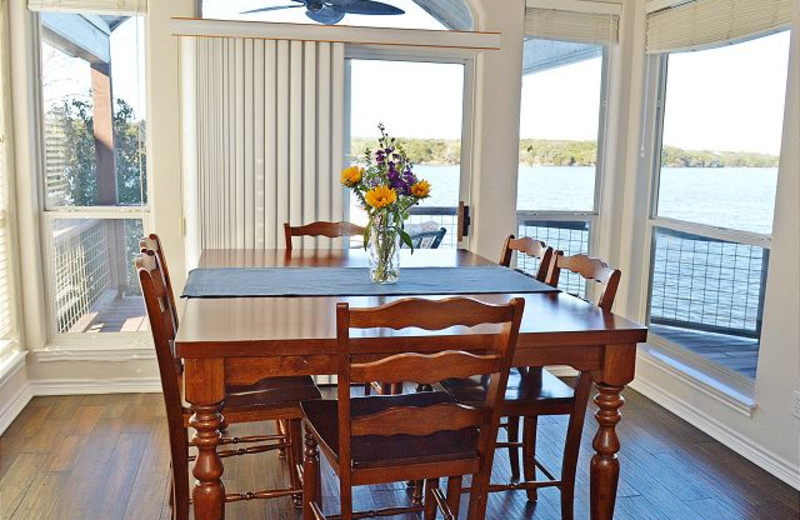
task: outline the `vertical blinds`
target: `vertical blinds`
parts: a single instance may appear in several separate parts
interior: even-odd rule
[[[9,208],[8,200],[9,194],[8,142],[6,113],[9,87],[7,43],[8,31],[7,2],[3,1],[0,4],[0,340],[8,338],[14,328],[13,298],[10,253],[10,233],[7,213]]]
[[[788,27],[792,20],[793,10],[793,0],[697,0],[652,13],[647,17],[647,53],[658,53],[697,50],[733,43],[755,36]]]
[[[527,8],[525,16],[525,34],[540,39],[549,39],[589,44],[608,45],[617,43],[619,39],[619,16],[611,14],[597,14],[538,8]]]
[[[146,13],[147,9],[147,0],[28,0],[28,6],[31,11],[61,11],[68,12],[104,14],[128,14],[132,15]]]
[[[338,182],[344,148],[342,132],[344,113],[344,44],[336,43],[230,38],[200,38],[197,42],[197,131],[198,213],[201,248],[284,248],[283,222],[299,225],[317,220],[343,220],[343,190]],[[305,238],[294,247],[313,247],[319,239],[319,247],[341,247],[341,240]]]

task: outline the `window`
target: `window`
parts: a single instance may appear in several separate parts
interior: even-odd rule
[[[48,270],[51,334],[139,331],[146,321],[132,262],[139,249],[138,242],[143,233],[143,222],[147,215],[147,178],[145,141],[144,18],[140,16],[118,16],[40,12],[41,29],[41,71],[42,105],[44,220]]]
[[[7,4],[2,4],[0,8],[0,360],[7,349],[8,340],[13,339],[16,334],[14,295],[13,257],[11,247],[10,207],[9,203],[10,195],[9,140],[7,134],[9,123],[6,116],[10,97],[8,93],[8,59],[6,42],[7,38]]]
[[[463,199],[462,186],[469,173],[462,160],[462,135],[464,131],[464,99],[466,66],[462,63],[444,63],[351,59],[349,63],[350,89],[350,154],[346,161],[358,161],[367,145],[373,147],[379,136],[377,123],[385,124],[388,132],[402,142],[409,156],[415,163],[414,171],[417,177],[428,180],[432,184],[431,196],[412,209],[406,228],[409,233],[434,232],[443,228],[447,230],[439,248],[453,248],[458,245],[457,230],[459,201]],[[350,220],[364,226],[368,218],[355,198],[350,196]],[[406,80],[411,78],[425,78],[421,81]],[[359,241],[351,240],[352,245],[359,246]],[[385,81],[394,77],[397,81]]]
[[[649,315],[651,330],[664,340],[727,369],[754,379],[757,363],[782,134],[790,35],[786,31],[731,45],[688,53],[671,53],[660,56],[662,74],[660,151],[656,166],[657,188],[651,220],[652,238]]]
[[[599,45],[529,38],[525,43],[522,91],[520,154],[517,210],[520,235],[538,239],[568,255],[589,254],[591,229],[597,212],[597,188],[602,162],[602,130],[604,122],[605,68],[604,46]],[[584,297],[587,287],[578,276],[570,274],[561,278],[561,288]],[[533,272],[539,267],[536,261],[521,255],[516,259],[520,268]]]

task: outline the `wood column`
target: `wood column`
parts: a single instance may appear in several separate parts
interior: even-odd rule
[[[96,163],[97,195],[98,205],[117,206],[117,185],[115,161],[113,106],[113,99],[110,64],[104,63],[94,63],[91,67],[93,102],[93,116]]]

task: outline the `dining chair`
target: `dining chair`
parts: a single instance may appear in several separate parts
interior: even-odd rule
[[[337,304],[336,316],[338,347],[338,400],[318,400],[301,403],[305,425],[304,492],[304,520],[327,520],[322,511],[319,447],[339,478],[341,513],[335,517],[345,520],[367,516],[388,516],[423,510],[425,520],[433,520],[440,509],[446,518],[458,518],[463,475],[473,475],[470,502],[470,511],[479,511],[485,505],[500,415],[500,407],[515,349],[525,301],[518,297],[503,305],[491,305],[467,298],[459,297],[436,301],[416,298],[400,300],[375,308],[353,309],[346,303]],[[377,380],[395,383],[406,381],[429,385],[450,377],[467,377],[480,374],[488,383],[482,403],[461,404],[446,392],[426,392],[402,395],[351,397],[351,385]],[[424,504],[360,513],[353,512],[352,487],[407,481],[426,480]],[[358,338],[370,329],[404,330],[411,327],[432,331],[424,336],[386,338],[387,353],[379,355],[359,352]],[[484,334],[444,336],[432,332],[458,326],[472,327],[485,324],[496,324]],[[439,481],[447,477],[447,493],[442,493]],[[478,352],[460,350],[470,343]],[[351,330],[356,330],[355,338],[351,338]]]
[[[572,520],[574,516],[574,496],[575,478],[585,415],[591,389],[592,381],[590,372],[579,371],[575,386],[570,386],[541,367],[516,367],[511,369],[501,413],[508,418],[508,442],[496,442],[496,448],[508,448],[512,474],[511,484],[492,484],[489,491],[525,490],[530,501],[538,500],[537,490],[544,487],[556,487],[560,489],[562,520]],[[552,257],[552,264],[547,280],[548,285],[557,286],[561,270],[565,269],[578,274],[585,279],[595,281],[603,287],[597,305],[604,311],[610,312],[620,280],[621,272],[608,266],[604,261],[583,255],[565,257],[561,251],[555,251]],[[569,415],[567,433],[563,451],[561,473],[558,477],[536,457],[536,439],[539,415]],[[460,402],[469,403],[481,401],[487,390],[484,382],[477,378],[444,380],[440,385]],[[523,480],[520,481],[518,448],[522,448]],[[522,442],[518,441],[519,417],[524,418]],[[544,480],[537,480],[536,468],[545,476]]]
[[[285,239],[285,249],[290,252],[293,248],[292,241],[292,237],[318,237],[322,236],[332,238],[336,238],[348,236],[363,236],[365,228],[349,222],[336,222],[318,221],[305,225],[292,227],[289,223],[284,223]]]
[[[225,436],[220,440],[219,446],[244,445],[248,447],[224,449],[219,452],[221,458],[286,449],[291,487],[284,489],[228,494],[225,501],[275,498],[291,495],[296,505],[301,505],[302,485],[299,465],[302,454],[302,440],[299,402],[320,398],[320,392],[309,376],[300,377],[267,378],[250,385],[232,385],[227,388],[223,411],[225,424],[274,420],[288,420],[289,434],[231,437]],[[157,358],[169,430],[172,482],[171,502],[175,520],[188,520],[190,506],[188,465],[195,457],[188,454],[192,444],[188,436],[188,427],[192,426],[192,412],[185,404],[182,392],[183,362],[177,357],[173,346],[177,330],[174,321],[163,270],[154,251],[148,251],[134,260],[149,320]]]
[[[523,237],[517,238],[512,234],[505,239],[499,264],[506,267],[511,267],[512,259],[514,253],[520,253],[538,260],[539,264],[535,278],[541,282],[546,282],[554,253],[554,249],[548,246],[542,241],[527,237]]]
[[[421,231],[413,233],[409,233],[409,236],[414,249],[438,249],[440,246],[447,232],[446,227],[442,227],[437,230],[425,231]],[[401,248],[407,247],[401,242]]]
[[[153,251],[157,257],[160,268],[163,276],[165,288],[172,313],[173,322],[176,329],[179,327],[179,315],[175,301],[174,293],[168,266],[161,239],[158,234],[152,233],[147,236],[140,239],[140,253],[146,253],[149,251]]]

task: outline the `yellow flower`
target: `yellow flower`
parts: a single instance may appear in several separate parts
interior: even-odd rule
[[[429,196],[431,190],[431,186],[429,182],[425,180],[421,180],[415,184],[411,186],[411,194],[419,198],[424,198]]]
[[[342,184],[348,187],[354,186],[360,182],[362,178],[364,170],[358,166],[352,166],[342,171],[340,180]]]
[[[387,186],[377,186],[365,194],[365,200],[370,206],[376,209],[380,209],[390,205],[397,199],[397,195],[395,191]]]

